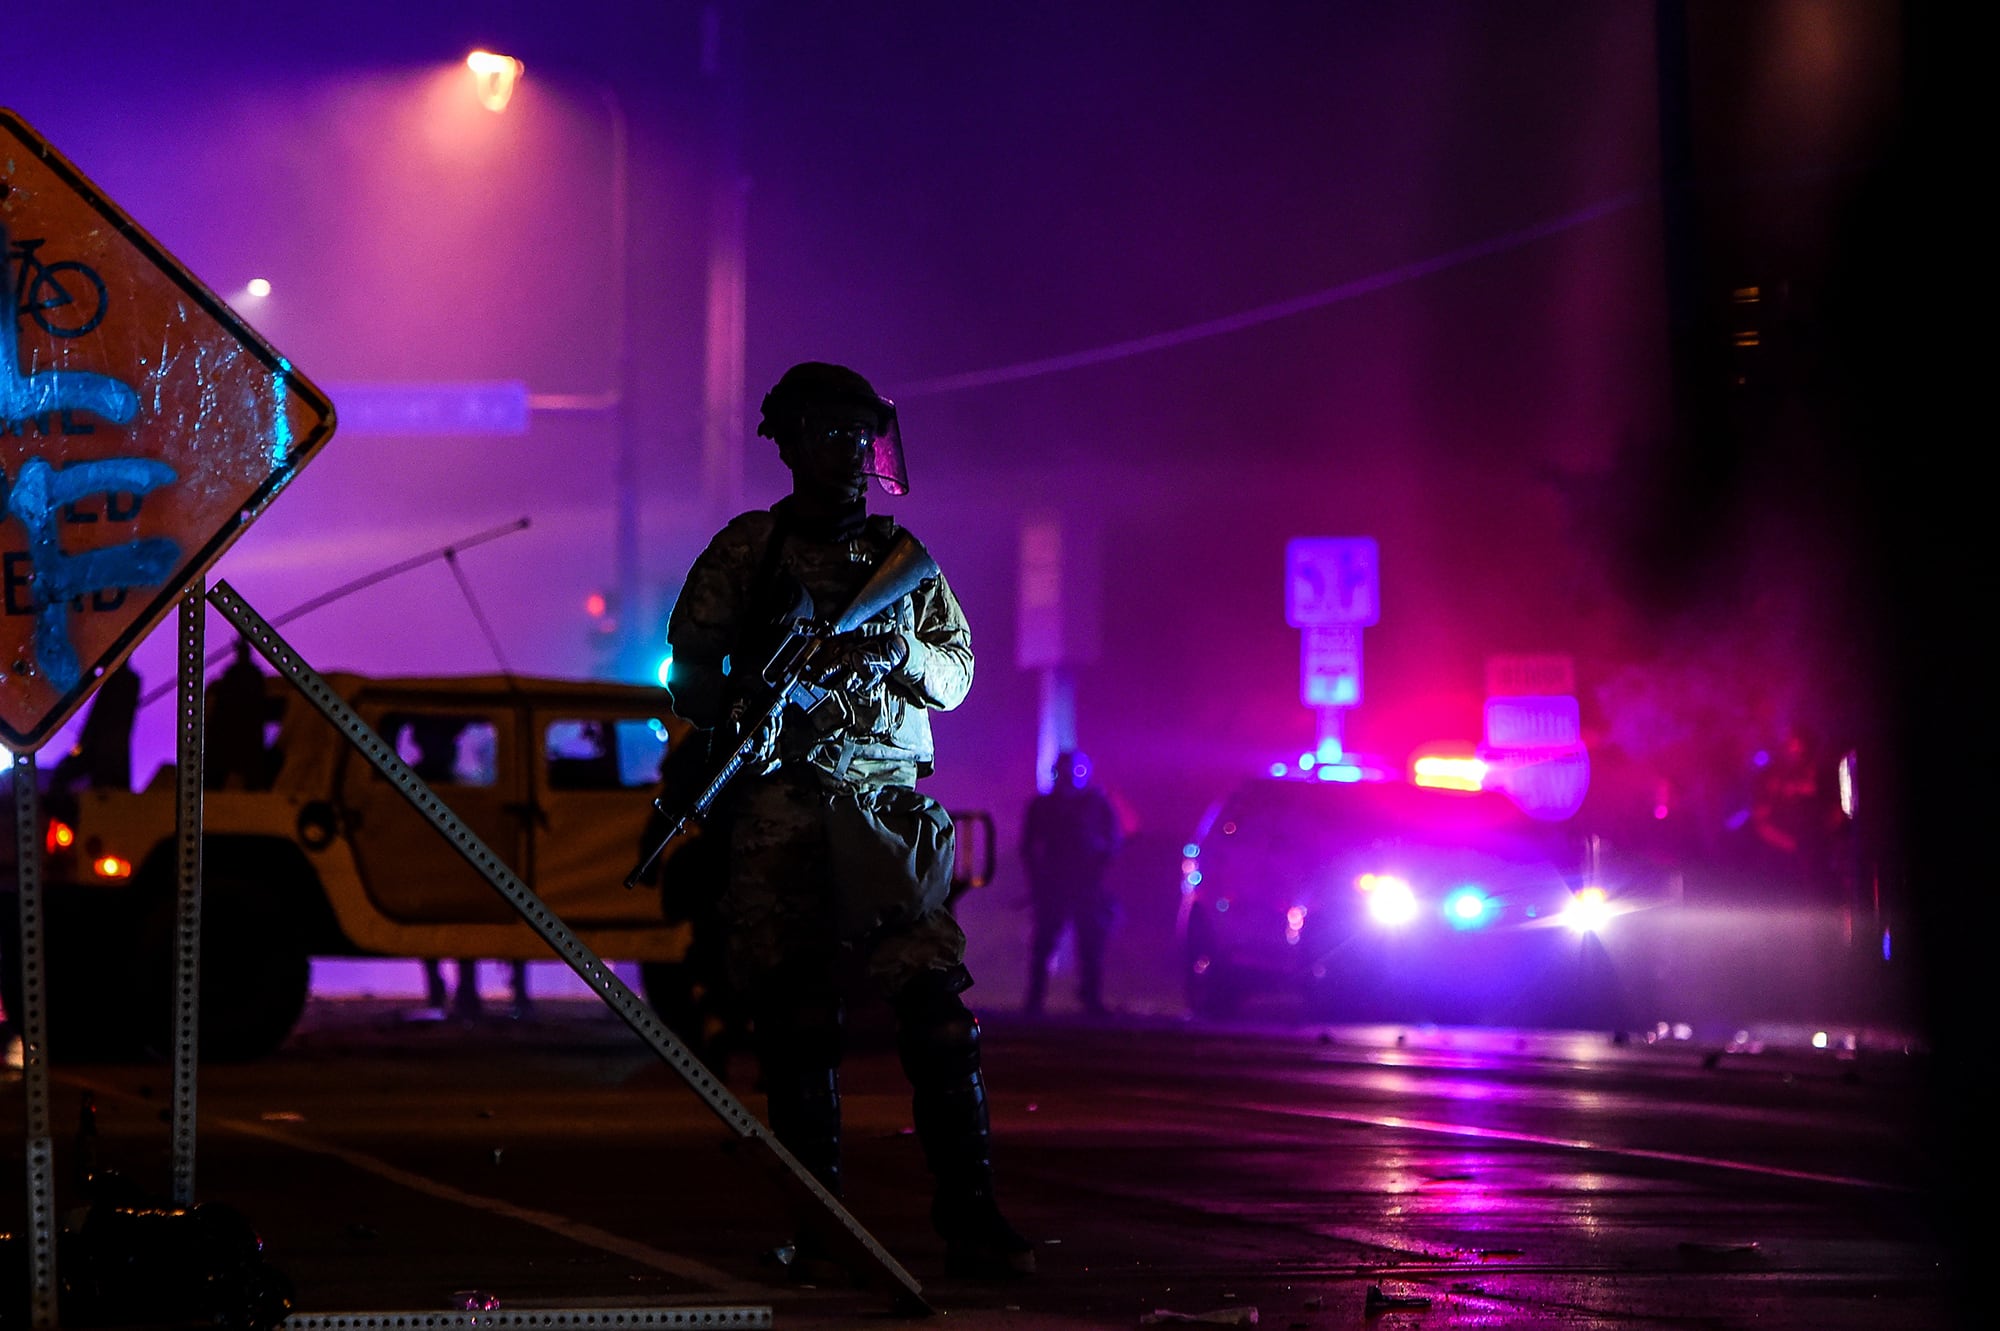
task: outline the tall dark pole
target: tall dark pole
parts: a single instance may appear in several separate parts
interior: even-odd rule
[[[1658,123],[1664,272],[1667,302],[1674,438],[1679,439],[1693,422],[1685,418],[1692,405],[1687,399],[1695,379],[1701,297],[1700,233],[1694,170],[1693,133],[1689,64],[1688,19],[1685,0],[1655,0]]]
[[[1724,537],[1740,470],[1740,440],[1732,416],[1729,345],[1719,325],[1714,258],[1710,247],[1712,202],[1699,171],[1710,165],[1697,160],[1688,8],[1684,0],[1655,0],[1663,267],[1668,324],[1669,410],[1662,448],[1652,464],[1647,505],[1631,530],[1628,573],[1638,594],[1658,612],[1683,609],[1706,587],[1728,543]]]
[[[742,507],[746,369],[747,205],[749,184],[742,161],[743,107],[743,6],[714,0],[702,12],[702,71],[709,88],[714,115],[704,356],[702,442],[703,499],[717,525]]]
[[[639,635],[641,485],[638,458],[640,445],[634,397],[629,248],[629,161],[628,122],[622,104],[611,87],[601,91],[610,119],[612,160],[611,239],[613,262],[613,298],[616,302],[615,335],[614,429],[616,434],[614,557],[614,604],[618,622],[618,663],[622,674],[646,648]]]

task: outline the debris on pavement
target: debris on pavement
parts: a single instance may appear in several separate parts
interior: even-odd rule
[[[1431,1307],[1432,1300],[1428,1297],[1419,1295],[1398,1295],[1385,1292],[1381,1286],[1371,1284],[1367,1290],[1365,1306],[1369,1313],[1391,1310],[1422,1309]]]
[[[1696,1270],[1740,1270],[1761,1264],[1763,1256],[1758,1242],[1725,1243],[1689,1241],[1677,1245],[1683,1265]]]
[[[1212,1310],[1199,1313],[1185,1313],[1159,1307],[1139,1318],[1141,1325],[1174,1324],[1202,1324],[1236,1326],[1254,1326],[1259,1324],[1258,1309],[1251,1304],[1236,1307]]]

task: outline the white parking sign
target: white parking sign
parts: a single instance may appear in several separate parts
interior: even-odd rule
[[[1357,706],[1361,701],[1362,673],[1362,632],[1356,627],[1334,626],[1303,630],[1300,678],[1301,700],[1306,706],[1318,708]]]
[[[1379,621],[1379,549],[1373,537],[1342,538],[1295,538],[1287,544],[1286,598],[1287,624],[1299,628],[1339,626],[1367,627]]]

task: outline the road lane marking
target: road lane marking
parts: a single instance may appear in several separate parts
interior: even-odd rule
[[[771,1298],[783,1292],[757,1283],[744,1281],[706,1263],[672,1254],[581,1221],[467,1191],[402,1168],[368,1154],[330,1143],[305,1133],[260,1122],[204,1115],[203,1125],[274,1142],[304,1152],[329,1157],[384,1180],[431,1197],[530,1225],[581,1245],[591,1247],[730,1297]],[[100,1095],[153,1107],[153,1102],[113,1084],[68,1074],[58,1074],[57,1079]]]
[[[1398,1129],[1707,1168],[1788,1180],[1911,1195],[1923,1190],[1909,1185],[1647,1148],[1613,1146],[1584,1140],[1434,1120],[1316,1108],[1296,1108],[1265,1105],[1219,1105],[1211,1101],[1170,1094],[1126,1091],[1123,1098],[1240,1113],[1245,1111],[1285,1118],[1302,1118]]]

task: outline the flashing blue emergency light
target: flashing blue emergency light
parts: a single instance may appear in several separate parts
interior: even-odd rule
[[[1462,930],[1475,929],[1490,923],[1497,914],[1497,904],[1477,886],[1468,884],[1449,893],[1443,903],[1443,914],[1452,927]]]

